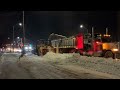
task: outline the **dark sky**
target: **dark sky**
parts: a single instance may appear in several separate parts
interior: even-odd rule
[[[91,27],[94,26],[96,32],[104,33],[105,32],[105,28],[108,27],[109,29],[110,34],[111,34],[115,35],[116,33],[117,28],[116,28],[117,23],[116,21],[117,17],[116,16],[116,12],[112,11],[25,11],[25,24],[26,36],[27,38],[35,41],[38,39],[44,38],[47,39],[49,35],[49,34],[54,33],[60,34],[68,36],[75,34],[77,34],[80,30],[79,26],[80,24],[84,24],[87,29],[88,27],[90,33],[91,30]],[[2,41],[8,38],[6,37],[11,37],[12,39],[12,29],[13,25],[18,24],[16,23],[22,22],[22,11],[13,11],[11,12],[0,12],[0,42],[4,42]],[[16,25],[16,33],[15,31],[16,36],[22,36],[22,29]]]

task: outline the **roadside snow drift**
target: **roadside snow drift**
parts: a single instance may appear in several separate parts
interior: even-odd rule
[[[118,60],[114,60],[111,58],[107,59],[98,57],[94,57],[80,56],[80,55],[76,53],[62,54],[56,54],[52,52],[48,52],[47,54],[41,57],[40,56],[32,55],[27,55],[19,59],[20,54],[3,54],[0,58],[0,79],[91,79],[89,78],[98,79],[98,78],[105,79],[109,78],[114,79],[120,79],[120,61]]]
[[[79,65],[80,67],[84,67],[84,68],[97,71],[110,74],[115,75],[120,77],[120,61],[118,60],[117,60],[110,58],[108,59],[100,57],[96,57],[80,56],[80,55],[75,53],[67,54],[57,54],[50,52],[48,52],[44,57],[43,55],[44,60],[46,60],[52,63],[61,64],[61,65],[64,64],[70,64]]]

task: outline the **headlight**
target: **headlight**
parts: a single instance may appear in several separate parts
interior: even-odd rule
[[[27,48],[29,47],[25,47],[25,50],[29,49]]]
[[[29,47],[30,51],[32,48],[33,47]]]
[[[112,49],[112,51],[116,51],[115,52],[120,50],[116,49]]]

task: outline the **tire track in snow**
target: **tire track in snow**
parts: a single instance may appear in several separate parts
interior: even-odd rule
[[[1,63],[0,64],[0,73],[1,71],[0,75],[0,79],[30,79],[34,77],[31,77],[29,73],[24,69],[20,67],[19,66],[16,62],[18,58],[17,55],[7,54],[8,55],[4,54],[3,57],[5,58],[3,58]]]

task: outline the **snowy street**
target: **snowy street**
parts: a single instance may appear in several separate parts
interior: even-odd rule
[[[25,56],[19,60],[20,53],[16,54],[4,53],[4,54],[0,56],[0,79],[104,79],[115,78],[119,78],[119,77],[112,75],[111,75],[107,73],[98,72],[94,70],[82,67],[74,62],[67,62],[69,61],[65,58],[66,56],[66,55],[63,57],[61,57],[61,61],[59,57],[56,58],[52,56],[54,56],[54,54],[49,53],[46,55],[42,57],[39,57],[35,55],[29,55],[29,54]],[[70,58],[70,55],[67,55],[67,59],[68,58]],[[47,57],[50,56],[51,58]],[[64,60],[66,59],[66,61]]]

